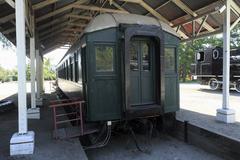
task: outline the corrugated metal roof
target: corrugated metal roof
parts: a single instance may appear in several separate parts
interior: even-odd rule
[[[223,18],[223,13],[216,12],[215,8],[224,6],[224,0],[145,0],[132,0],[128,2],[128,0],[52,0],[29,0],[32,6],[36,21],[36,33],[39,38],[39,44],[43,45],[42,52],[43,54],[62,45],[67,43],[72,44],[78,37],[93,17],[103,13],[110,13],[114,10],[117,12],[126,12],[143,15],[152,16],[162,20],[170,25],[173,29],[179,33],[183,40],[195,38],[210,34],[214,34],[222,32]],[[0,31],[11,41],[15,44],[15,18],[14,16],[15,10],[3,0],[0,0]],[[231,21],[232,23],[238,19],[240,15],[240,0],[233,0],[234,4],[231,15]],[[204,19],[206,20],[202,28],[200,26]],[[193,25],[193,19],[195,25]]]

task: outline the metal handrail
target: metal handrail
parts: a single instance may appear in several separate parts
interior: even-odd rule
[[[84,130],[83,123],[83,113],[82,104],[86,103],[84,102],[86,101],[81,101],[78,99],[64,99],[62,100],[54,100],[50,102],[49,108],[52,108],[53,110],[54,128],[55,132],[56,132],[58,128],[58,124],[73,122],[74,121],[79,122],[80,119],[80,135],[83,135],[84,133],[83,128]],[[68,120],[59,120],[56,118],[62,116],[66,115],[66,116],[70,114],[66,113],[68,114],[57,114],[57,113],[56,109],[61,107],[75,107],[76,109],[77,110],[78,107],[79,111],[79,112],[77,111],[75,113],[76,117]],[[73,114],[74,114],[74,112],[70,113]]]

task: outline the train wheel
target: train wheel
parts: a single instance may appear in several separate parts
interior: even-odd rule
[[[211,90],[217,90],[219,88],[220,84],[219,84],[217,79],[215,78],[211,78],[209,81],[209,85]]]
[[[240,93],[240,81],[239,79],[236,83],[236,87],[235,85],[236,91]]]

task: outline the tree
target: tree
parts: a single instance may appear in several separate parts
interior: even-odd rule
[[[239,48],[240,46],[240,23],[236,25],[231,31],[231,48]]]
[[[30,64],[27,64],[26,71],[26,80],[29,81],[31,80],[31,69]]]
[[[184,82],[187,80],[185,79],[191,75],[191,64],[194,63],[195,63],[195,53],[201,50],[203,50],[207,47],[211,47],[218,46],[222,47],[223,43],[222,44],[222,39],[218,38],[215,36],[212,36],[204,38],[195,40],[190,42],[182,43],[180,44],[179,49],[179,69],[180,79]]]
[[[5,72],[4,67],[3,69],[0,65],[0,82],[4,81],[5,77]]]
[[[208,47],[213,47],[218,46],[223,47],[223,42],[222,38],[217,38],[217,36],[210,36],[204,38],[195,40],[191,42],[181,43],[179,47],[179,69],[180,77],[185,83],[186,78],[191,74],[190,72],[192,62],[193,63],[195,63],[195,53],[198,51],[203,50]],[[240,47],[240,24],[238,24],[231,32],[231,49]]]
[[[52,66],[50,62],[50,59],[44,59],[43,72],[44,76],[44,80],[52,80],[56,79],[56,75],[54,69],[53,71]]]
[[[12,47],[12,43],[1,33],[0,34],[0,43],[1,41],[0,45],[1,44],[3,48],[8,48]]]

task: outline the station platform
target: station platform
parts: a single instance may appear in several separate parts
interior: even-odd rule
[[[40,160],[63,160],[70,159],[74,160],[76,159],[87,160],[87,157],[84,151],[78,138],[74,139],[66,140],[55,140],[52,135],[53,131],[53,126],[52,113],[50,108],[48,108],[48,104],[49,100],[54,99],[56,94],[52,93],[50,94],[44,94],[44,107],[40,108],[41,112],[41,120],[28,120],[29,131],[35,131],[35,148],[34,153],[35,154],[31,155],[12,157],[9,156],[9,142],[12,134],[16,132],[18,127],[17,126],[18,123],[17,118],[17,107],[13,110],[0,115],[0,135],[1,139],[0,144],[0,160]],[[11,99],[16,100],[17,96],[16,94],[6,99]],[[30,95],[28,95],[28,99],[30,99]]]
[[[231,90],[230,95],[230,107],[235,110],[235,114],[236,122],[232,124],[228,124],[220,122],[216,120],[216,110],[221,107],[222,101],[222,91],[220,90],[214,91],[210,90],[208,86],[204,85],[201,85],[197,83],[181,83],[180,86],[180,94],[181,110],[177,114],[177,119],[180,121],[187,121],[191,124],[200,128],[205,129],[212,132],[229,138],[240,142],[240,106],[239,108],[240,102],[240,94],[233,90]]]
[[[182,109],[178,112],[177,113],[177,120],[184,122],[184,121],[188,121],[189,124],[193,125],[198,127],[209,131],[215,133],[233,140],[236,141],[240,142],[240,132],[239,134],[240,128],[240,123],[238,122],[236,122],[232,124],[228,124],[220,122],[216,120],[216,116],[214,116],[203,114],[196,112],[195,112],[188,110]]]

